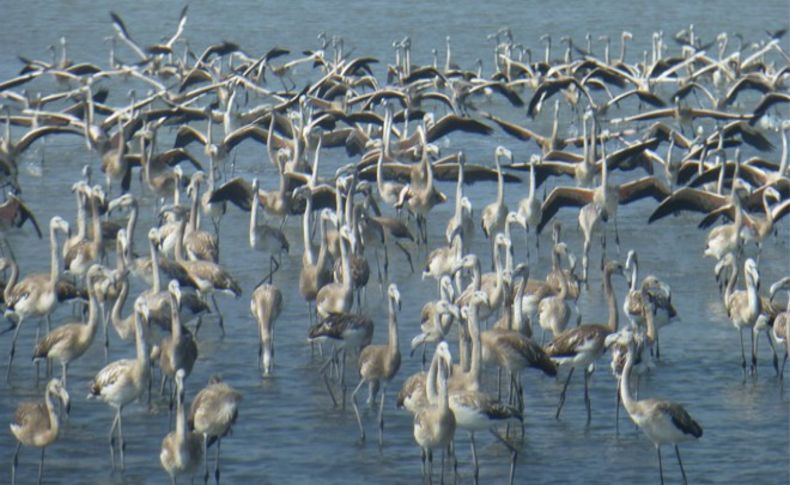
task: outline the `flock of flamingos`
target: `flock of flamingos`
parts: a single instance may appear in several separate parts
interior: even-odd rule
[[[326,359],[319,371],[333,403],[345,406],[348,391],[363,443],[366,437],[357,397],[367,383],[369,405],[378,401],[378,443],[383,443],[385,393],[401,384],[396,403],[414,414],[413,438],[421,451],[424,480],[433,481],[433,452],[448,452],[455,463],[454,436],[462,430],[471,436],[474,483],[480,480],[474,433],[490,432],[511,452],[510,483],[515,480],[519,427],[523,438],[525,368],[551,376],[566,374],[556,413],[559,420],[569,382],[577,368],[583,376],[588,423],[591,415],[588,388],[594,363],[609,356],[624,410],[655,446],[663,483],[662,445],[673,446],[684,483],[687,479],[678,445],[704,436],[693,411],[669,400],[638,398],[639,376],[658,371],[660,329],[678,318],[670,287],[656,274],[639,279],[637,252],[629,251],[626,262],[607,258],[606,239],[618,241],[617,207],[649,197],[657,201],[648,223],[683,210],[704,213],[700,227],[710,228],[703,256],[713,258],[723,304],[740,337],[743,379],[757,370],[756,341],[765,332],[781,380],[790,344],[784,290],[790,291],[790,277],[761,287],[759,266],[784,262],[760,260],[763,247],[788,236],[778,222],[789,210],[787,123],[781,114],[790,98],[785,86],[790,56],[781,48],[782,31],[757,35],[753,44],[736,43],[725,34],[702,40],[691,27],[673,35],[652,34],[652,49],[634,63],[626,55],[630,32],[621,33],[618,56],[606,40],[562,38],[567,48],[555,59],[549,35],[542,56],[515,42],[509,28],[492,35],[494,72],[457,67],[448,37],[444,59],[436,49],[432,65],[413,65],[410,38],[393,43],[395,58],[382,79],[373,75],[381,60],[345,53],[342,38],[320,35],[318,48],[284,62],[291,52],[278,46],[261,55],[228,40],[195,54],[184,41],[188,12],[184,7],[176,33],[155,46],[138,45],[118,14],[109,14],[114,33],[108,67],[69,60],[65,38],[49,60],[23,59],[19,76],[0,82],[5,129],[0,146],[0,180],[10,191],[0,213],[5,233],[30,224],[34,231],[49,230],[51,272],[30,274],[6,242],[0,268],[6,275],[3,297],[11,342],[7,370],[28,364],[14,359],[18,332],[39,325],[33,357],[37,375],[60,363],[62,376],[48,380],[43,401],[20,404],[10,429],[18,442],[10,476],[14,484],[21,445],[40,449],[39,483],[47,445],[70,438],[60,427],[70,408],[70,393],[83,392],[83,383],[68,382],[68,367],[93,345],[104,345],[105,362],[98,362],[88,395],[113,409],[109,446],[113,469],[124,467],[123,411],[137,400],[150,400],[156,373],[174,415],[173,430],[162,439],[160,461],[171,480],[200,473],[209,481],[208,447],[216,446],[215,481],[220,482],[219,445],[243,410],[241,393],[217,377],[187,400],[189,376],[199,357],[197,342],[202,322],[216,320],[224,336],[224,320],[215,293],[250,294],[250,312],[260,326],[259,366],[264,377],[274,372],[274,325],[285,302],[274,281],[282,253],[298,247],[303,257],[298,289],[311,310],[310,345]],[[76,135],[101,161],[100,167],[62,167],[73,171],[76,223],[56,215],[42,228],[24,202],[17,175],[20,160],[37,140]],[[413,358],[422,356],[423,372],[401,375],[400,291],[388,278],[391,261],[410,265],[415,275],[437,280],[438,292],[423,307],[420,328],[410,336]],[[270,273],[254,288],[243,288],[221,264],[224,258],[246,257],[219,251],[222,214],[237,209],[249,212],[249,245],[270,256]],[[511,137],[513,144],[536,144],[536,154],[528,161],[516,161],[508,147],[496,148],[493,167],[467,163],[464,153],[442,154],[442,140],[449,135],[486,138],[497,130]],[[268,181],[228,176],[236,146],[247,141],[263,145],[279,176],[279,187],[267,191]],[[602,271],[609,318],[605,324],[581,324],[576,303],[592,271]],[[372,275],[388,295],[387,341],[371,345],[374,323],[384,315],[365,316],[361,302]],[[563,240],[556,213],[574,207],[584,239],[580,258]],[[551,272],[543,276],[530,271],[543,229],[551,226]],[[321,155],[343,149],[348,162],[329,177],[318,176]],[[136,357],[111,361],[110,332],[135,343]],[[464,192],[472,182],[491,189],[490,204],[475,209]],[[582,133],[564,139],[560,134],[559,110],[567,111]],[[71,301],[77,321],[50,322],[54,308]],[[465,245],[475,235],[490,240],[490,254],[472,254]],[[430,210],[440,203],[455,204],[451,220],[439,222]],[[302,223],[303,242],[289,241],[282,228],[296,220]],[[445,241],[429,241],[428,223],[446,225]],[[513,240],[527,234],[526,258],[516,257]],[[413,261],[414,247],[433,245],[425,262]],[[505,190],[524,193],[517,207],[506,207]],[[615,296],[612,279],[626,277],[628,294]],[[155,211],[157,222],[138,229],[138,215]],[[554,116],[552,132],[543,134],[535,120]],[[455,194],[441,193],[437,181],[455,182]],[[591,261],[591,247],[602,243],[600,263]],[[541,198],[538,188],[549,180],[555,188]],[[751,358],[747,358],[743,332],[750,336]],[[126,104],[120,91],[136,85]],[[613,183],[613,171],[625,173],[623,183]],[[494,384],[485,367],[500,369]],[[145,289],[130,296],[131,280]],[[124,222],[104,216],[127,213]],[[497,103],[497,114],[480,108]],[[176,130],[175,139],[159,131]]]

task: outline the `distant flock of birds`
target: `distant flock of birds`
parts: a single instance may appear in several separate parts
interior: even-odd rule
[[[16,340],[25,320],[46,321],[46,333],[37,339],[33,360],[60,362],[63,374],[47,383],[44,403],[22,403],[10,428],[19,443],[13,460],[12,484],[21,445],[41,448],[40,481],[45,448],[58,439],[61,410],[69,411],[68,366],[88,350],[102,324],[106,365],[90,383],[90,395],[115,409],[109,443],[113,468],[124,467],[123,409],[151,391],[153,367],[174,384],[175,429],[162,440],[160,462],[173,481],[203,468],[208,482],[207,447],[217,441],[216,482],[220,481],[219,444],[236,420],[241,394],[217,378],[195,395],[187,417],[185,385],[198,356],[196,335],[209,309],[224,324],[214,293],[242,294],[243,290],[219,262],[220,220],[230,203],[249,214],[249,245],[271,255],[271,272],[251,293],[250,310],[260,329],[259,367],[265,377],[274,370],[274,324],[285,302],[273,279],[282,252],[292,249],[282,229],[288,217],[303,215],[302,266],[298,288],[317,320],[308,331],[312,345],[332,344],[321,373],[333,403],[346,402],[347,353],[360,378],[350,396],[363,442],[366,436],[356,397],[366,382],[370,406],[379,395],[378,440],[383,441],[385,394],[402,364],[397,316],[401,301],[397,285],[388,284],[388,343],[372,346],[373,320],[361,314],[361,294],[370,279],[369,257],[374,254],[379,284],[384,288],[393,247],[412,265],[412,246],[428,244],[427,222],[432,208],[448,201],[435,181],[458,182],[444,245],[430,251],[421,274],[438,282],[438,295],[423,307],[419,334],[411,340],[412,351],[436,345],[427,369],[404,380],[396,403],[414,413],[414,438],[422,451],[424,478],[432,481],[432,452],[450,450],[456,430],[470,433],[476,484],[479,476],[474,433],[489,431],[511,451],[510,483],[514,481],[517,447],[509,441],[509,427],[524,422],[523,369],[534,368],[551,377],[569,368],[556,413],[559,419],[569,382],[576,368],[584,373],[587,420],[591,420],[588,386],[593,366],[609,348],[623,406],[657,448],[662,482],[661,445],[673,445],[686,482],[677,444],[702,437],[702,428],[678,403],[634,397],[639,376],[655,368],[652,359],[660,356],[658,331],[677,317],[668,285],[652,274],[639,280],[637,254],[630,250],[626,263],[605,259],[607,227],[614,226],[617,243],[617,206],[650,197],[658,201],[648,223],[686,209],[706,214],[699,227],[709,227],[721,218],[733,221],[711,229],[703,255],[714,257],[727,314],[740,333],[744,379],[748,373],[742,330],[752,335],[751,373],[756,373],[756,339],[764,330],[772,347],[785,346],[781,367],[774,349],[774,365],[781,380],[788,353],[788,311],[773,297],[790,286],[788,277],[772,285],[769,296],[760,293],[759,252],[789,209],[787,123],[778,112],[790,99],[785,84],[790,59],[779,43],[782,31],[732,50],[726,33],[704,46],[691,27],[671,37],[681,48],[670,56],[663,32],[656,32],[640,63],[625,60],[629,32],[622,32],[619,57],[612,56],[607,36],[603,56],[595,55],[589,34],[586,49],[567,37],[563,59],[553,59],[549,35],[544,58],[535,60],[530,49],[515,42],[509,28],[493,33],[494,73],[460,69],[453,61],[449,36],[444,62],[413,66],[410,38],[393,43],[395,58],[382,82],[372,74],[375,57],[348,57],[341,38],[319,35],[320,48],[283,64],[276,60],[291,52],[277,47],[257,57],[231,41],[213,45],[200,54],[179,50],[188,15],[184,7],[176,33],[158,45],[139,46],[119,16],[110,14],[114,33],[108,68],[69,60],[64,39],[50,61],[24,59],[20,75],[0,83],[5,130],[0,147],[0,179],[11,191],[0,211],[5,232],[31,222],[41,237],[37,221],[20,197],[18,161],[38,139],[75,134],[100,158],[104,185],[92,185],[92,166],[86,166],[71,188],[77,201],[76,230],[59,215],[50,220],[51,272],[21,275],[8,244],[0,268],[7,275],[3,297],[13,336],[7,370],[10,379]],[[560,223],[553,222],[552,269],[543,279],[529,272],[530,242],[523,260],[513,254],[513,223],[536,235],[567,207],[576,207],[584,239],[580,275],[575,254],[561,238]],[[497,129],[540,150],[528,161],[515,161],[509,148],[496,148],[494,168],[467,162],[461,152],[442,157],[437,142],[455,131],[485,138]],[[588,281],[590,248],[597,233],[603,236],[601,267],[609,314],[608,323],[568,326],[575,302]],[[264,144],[280,181],[277,189],[265,190],[258,179],[225,178],[235,147],[246,140]],[[134,248],[142,192],[152,193],[161,224],[147,229],[148,251]],[[497,196],[475,219],[465,184],[496,180]],[[50,315],[59,303],[87,300],[87,312],[76,322],[50,328]],[[106,104],[114,81],[144,86],[147,95],[120,107]],[[122,339],[135,341],[137,358],[109,362],[109,324]],[[343,147],[349,160],[329,179],[317,175],[322,152]],[[483,390],[483,364],[507,370],[506,395]],[[524,114],[515,121],[484,111],[475,105],[495,96]],[[528,172],[527,194],[512,211],[503,201],[506,186]],[[621,329],[612,277],[626,275],[630,287],[621,306],[630,323]],[[479,224],[492,245],[490,255],[474,255],[464,249]],[[568,105],[578,135],[563,139],[559,133],[559,107]],[[540,133],[533,120],[554,99],[552,133]],[[133,299],[132,313],[123,315],[133,277],[149,286]],[[174,146],[161,148],[157,135],[161,127],[177,127]],[[557,186],[541,201],[539,186],[569,176],[576,184]],[[783,144],[778,164],[766,132],[778,129]],[[647,173],[617,185],[610,176],[612,171]],[[294,77],[300,64],[314,77],[300,89]],[[116,210],[130,214],[125,224],[101,217]],[[115,52],[118,43],[134,61],[125,63]],[[54,92],[43,94],[28,88],[36,81]],[[552,340],[532,338],[536,323]],[[260,210],[281,224],[258,222]],[[745,255],[752,242],[758,246],[757,260]],[[452,331],[458,334],[457,351],[447,343]],[[615,111],[629,109],[637,114],[608,118]],[[134,170],[140,169],[140,188],[132,186]],[[742,150],[766,154],[742,160]],[[105,266],[114,251],[116,266]],[[494,268],[484,274],[484,259]]]

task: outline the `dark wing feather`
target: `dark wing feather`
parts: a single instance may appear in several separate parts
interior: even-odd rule
[[[462,131],[468,133],[484,135],[490,135],[493,131],[491,127],[477,120],[462,117],[452,114],[448,114],[439,120],[427,130],[426,137],[426,142],[431,143],[454,131]]]
[[[730,219],[730,220],[734,220],[735,210],[735,206],[731,204],[728,204],[717,209],[711,212],[703,218],[700,222],[697,227],[700,228],[707,228],[711,226],[716,223],[720,217],[724,216]]]
[[[542,206],[542,217],[536,231],[540,233],[545,225],[551,220],[561,207],[582,207],[592,201],[593,197],[593,191],[586,189],[580,189],[572,187],[555,187],[544,202]]]
[[[686,210],[708,213],[720,207],[728,202],[727,198],[701,190],[690,188],[681,188],[662,201],[649,217],[648,223],[651,223],[668,215],[679,211]]]
[[[665,401],[658,404],[659,410],[669,415],[674,425],[685,434],[689,434],[697,438],[701,437],[703,434],[703,429],[685,410],[681,405]]]
[[[18,198],[14,195],[10,195],[8,200],[15,200],[18,205],[17,208],[17,218],[16,227],[21,227],[27,220],[31,221],[37,234],[39,238],[42,238],[42,232],[33,212]]]
[[[767,94],[762,98],[753,112],[753,117],[749,120],[749,124],[753,125],[774,105],[780,103],[786,103],[790,102],[790,94],[778,92],[773,92]]]
[[[211,194],[210,202],[230,201],[239,208],[245,211],[250,211],[252,208],[253,193],[251,184],[241,177],[237,177],[222,185]]]
[[[660,202],[671,195],[671,190],[660,180],[652,176],[647,176],[619,186],[619,203],[626,204],[647,197],[651,197]]]

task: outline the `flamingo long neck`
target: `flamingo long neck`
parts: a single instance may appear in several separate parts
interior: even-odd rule
[[[251,247],[255,247],[257,237],[255,229],[256,227],[258,208],[259,203],[257,195],[258,190],[256,185],[253,190],[252,207],[250,212],[249,227],[249,243]]]
[[[87,325],[87,333],[88,339],[92,339],[98,324],[98,303],[94,286],[89,280],[88,282],[89,310]]]
[[[514,299],[513,306],[512,331],[513,330],[530,338],[532,334],[531,326],[527,325],[524,325],[523,312],[523,298],[528,280],[528,273],[526,273],[517,288]]]
[[[59,267],[58,248],[58,244],[56,234],[56,228],[53,226],[51,226],[50,231],[50,241],[51,259],[50,284],[53,289],[59,277]]]
[[[638,275],[638,262],[635,253],[631,262],[632,263],[631,270],[631,276],[630,291],[635,291],[637,283]]]
[[[494,328],[498,328],[506,330],[511,330],[514,317],[514,299],[509,298],[506,296],[504,300],[504,304],[503,313],[499,320],[495,323]],[[511,293],[505,288],[506,295]]]
[[[177,236],[174,254],[177,262],[181,262],[185,261],[184,254],[183,244],[184,232],[185,234],[186,221],[183,220],[178,223],[179,227],[177,231]],[[161,288],[157,287],[155,292],[159,292]]]
[[[788,150],[787,131],[783,129],[782,138],[782,155],[778,172],[780,176],[784,177],[787,171],[788,167]]]
[[[388,121],[385,118],[386,124],[384,128],[383,139],[383,146],[382,148],[384,156],[387,160],[391,160],[391,138],[392,134],[391,131],[392,115],[390,112]]]
[[[176,442],[180,448],[184,443],[186,438],[186,420],[183,403],[183,384],[177,386],[177,401],[176,424]]]
[[[743,212],[739,198],[739,196],[735,193],[735,218],[734,225],[736,237],[739,238],[740,236],[740,231],[742,227],[743,223]]]
[[[11,301],[10,294],[12,289],[16,284],[18,279],[19,273],[19,269],[18,265],[14,261],[9,258],[10,274],[9,278],[7,282],[3,291],[4,301]]]
[[[452,63],[451,51],[450,36],[446,37],[446,54],[444,71],[446,72],[450,71]]]
[[[55,408],[55,404],[53,400],[52,392],[48,388],[45,394],[45,405],[47,409],[49,421],[49,428],[48,432],[52,435],[57,436],[59,431],[59,422],[58,413]]]
[[[472,345],[471,352],[471,359],[467,382],[469,390],[477,390],[480,385],[481,352],[480,333],[478,318],[478,305],[476,304],[470,309],[468,322]]]
[[[207,148],[211,146],[213,142],[213,121],[211,117],[212,116],[207,116],[208,122],[205,147]],[[274,117],[272,114],[272,118]]]
[[[724,297],[725,299],[725,303],[729,302],[730,298],[734,292],[737,282],[738,276],[738,272],[736,264],[734,258],[730,263],[730,275],[725,289],[725,293]]]
[[[634,350],[629,350],[626,358],[626,362],[621,376],[620,393],[623,404],[629,414],[633,415],[636,411],[637,400],[636,402],[631,394],[630,383],[630,376],[633,365],[634,356],[633,355]]]
[[[432,164],[428,158],[427,151],[423,142],[423,161],[425,169],[427,175],[426,180],[426,184],[422,192],[425,194],[431,194],[434,188],[433,184],[434,180],[433,169]]]
[[[159,271],[158,252],[153,240],[148,239],[152,265],[153,293],[159,293],[161,290],[161,284]],[[176,259],[179,260],[181,255],[179,250],[181,243],[181,237],[179,237],[176,243]]]
[[[426,396],[429,404],[434,405],[438,403],[439,396],[437,386],[437,377],[438,367],[441,357],[436,353],[435,353],[426,376],[425,384]]]
[[[464,325],[463,321],[459,320],[459,330],[458,334],[459,344],[459,366],[462,372],[467,372],[469,367],[469,341],[470,339],[468,329],[468,325]]]
[[[550,143],[548,148],[549,150],[553,149],[557,140],[559,121],[559,102],[555,103],[554,115],[552,125],[552,132],[550,138]]]
[[[131,329],[129,327],[129,321],[124,321],[121,317],[120,313],[122,308],[125,303],[128,296],[129,287],[128,282],[124,281],[121,284],[120,292],[113,305],[111,312],[111,322],[121,337],[125,339]]]
[[[390,298],[389,305],[388,339],[388,353],[391,355],[398,353],[399,347],[398,330],[395,303],[393,298]]]
[[[626,38],[625,36],[621,36],[621,44],[619,62],[623,64],[624,60],[626,52]]]
[[[190,204],[190,211],[189,216],[188,231],[191,232],[196,231],[198,227],[197,218],[198,212],[199,188],[199,184],[194,184],[190,193],[191,197]]]
[[[308,265],[313,265],[315,262],[315,257],[310,238],[311,231],[310,224],[310,218],[312,214],[312,196],[308,194],[306,201],[305,211],[303,217],[303,232],[304,258]]]
[[[607,303],[609,314],[608,327],[612,333],[616,332],[618,328],[619,318],[616,299],[612,282],[612,275],[611,271],[607,271],[604,276],[604,288],[607,298]]]
[[[495,287],[500,292],[503,284],[503,265],[501,259],[501,252],[498,247],[494,258],[496,278]],[[506,253],[510,253],[509,252],[506,247]]]
[[[351,227],[352,231],[356,231],[356,226],[355,222],[353,218],[354,194],[354,190],[353,185],[349,189],[349,191],[346,197],[344,209],[344,222]]]
[[[325,266],[328,249],[328,245],[326,239],[326,221],[322,218],[320,222],[320,235],[319,233],[320,240],[320,244],[318,256],[316,263],[317,268],[322,271]]]
[[[87,210],[84,198],[82,192],[78,190],[77,193],[77,202],[78,206],[77,223],[77,239],[81,241],[85,239],[87,230],[86,220],[87,216]]]
[[[91,88],[89,86],[86,90],[86,103],[84,107],[85,114],[84,133],[86,144],[89,150],[96,149],[98,148],[96,137],[94,137],[92,132],[95,109]]]
[[[462,212],[463,206],[462,202],[463,194],[464,172],[464,163],[459,164],[456,192],[455,208],[455,212],[454,216],[458,224],[461,224],[462,218]]]
[[[753,280],[752,276],[747,274],[745,278],[746,280],[748,302],[750,313],[756,317],[760,313],[761,309],[761,302],[756,285],[755,281]]]
[[[101,221],[98,209],[98,202],[96,196],[90,195],[91,210],[92,226],[93,230],[92,241],[95,246],[99,248],[101,247],[102,239]]]
[[[496,158],[497,182],[497,197],[496,201],[497,205],[501,207],[504,203],[504,185],[503,174],[501,168],[501,164],[499,160],[499,155]]]
[[[341,258],[341,262],[343,270],[343,279],[342,283],[343,287],[346,291],[350,291],[352,284],[352,278],[350,264],[350,257],[347,238],[341,235],[340,240]]]
[[[602,156],[602,169],[601,167],[602,172],[601,185],[603,189],[604,201],[606,200],[606,196],[608,185],[608,166],[607,161],[605,144],[602,140],[601,144]]]
[[[555,250],[552,251],[552,271],[553,273],[557,273],[561,270],[561,266],[560,255],[559,251],[555,249]]]
[[[450,412],[449,407],[448,378],[447,374],[451,367],[451,363],[447,363],[446,367],[438,370],[437,378],[438,398],[438,404],[440,412],[444,415]]]
[[[343,224],[344,212],[343,207],[343,199],[342,188],[339,183],[336,187],[335,200],[335,213],[338,219],[337,223],[337,227],[338,231]]]
[[[673,163],[672,156],[675,141],[674,137],[670,137],[670,142],[667,150],[666,161],[664,169],[667,179],[674,185],[677,180],[678,171],[679,167]],[[705,158],[705,152],[707,149],[707,145],[703,150],[702,154],[700,158],[700,162],[699,166],[702,166]]]
[[[584,163],[588,163],[591,157],[589,154],[589,147],[587,129],[587,124],[586,119],[582,119],[583,135],[583,155]]]
[[[383,195],[384,193],[384,186],[383,169],[384,151],[386,149],[382,146],[382,151],[379,156],[377,163],[376,180],[379,193]],[[385,139],[387,135],[385,132],[384,137],[385,135]]]
[[[547,36],[546,42],[546,46],[545,51],[544,60],[546,64],[550,64],[551,41],[551,38]]]
[[[593,167],[597,157],[596,154],[596,147],[598,138],[597,135],[597,120],[596,116],[592,116],[591,118],[590,139],[590,143],[589,145],[590,155],[589,161]]]
[[[143,169],[143,174],[147,183],[148,183],[149,187],[153,187],[153,181],[151,172],[150,167],[150,159],[148,156],[148,150],[146,146],[144,137],[140,136],[141,154],[141,165]]]
[[[473,273],[472,284],[475,291],[479,291],[481,288],[481,271],[479,259],[475,259],[475,263],[472,267]]]
[[[128,222],[127,223],[128,253],[129,251],[130,257],[133,253],[132,248],[133,248],[134,232],[136,226],[138,214],[138,206],[136,202],[133,202],[131,206],[131,210]]]
[[[169,297],[171,314],[171,334],[173,342],[178,342],[181,338],[182,335],[180,319],[178,303],[176,297],[171,293],[169,293]]]
[[[147,344],[144,337],[144,331],[139,313],[135,309],[135,319],[134,317],[136,348],[136,370],[141,376],[145,373],[147,369],[148,353]]]

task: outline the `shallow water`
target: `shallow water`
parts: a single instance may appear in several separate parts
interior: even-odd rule
[[[274,279],[286,301],[277,325],[275,377],[262,381],[257,370],[257,330],[247,308],[250,291],[268,269],[268,255],[251,252],[247,245],[247,215],[231,208],[222,223],[222,262],[246,290],[239,300],[218,296],[228,332],[223,340],[210,318],[200,333],[200,357],[187,383],[188,401],[217,372],[245,395],[233,435],[223,442],[222,476],[225,483],[303,483],[320,478],[327,483],[414,483],[420,480],[419,450],[412,437],[412,417],[394,408],[394,396],[405,378],[420,367],[419,357],[406,358],[407,342],[417,331],[421,305],[435,294],[435,284],[411,273],[400,255],[395,254],[390,277],[400,287],[404,309],[399,315],[404,362],[387,395],[385,442],[382,451],[376,445],[375,411],[364,412],[368,443],[360,447],[353,410],[333,409],[306,342],[307,310],[297,290],[302,226],[292,218],[285,227],[294,249]],[[317,33],[342,34],[355,55],[379,56],[378,76],[393,58],[391,42],[411,35],[414,63],[430,63],[432,47],[443,56],[445,35],[451,35],[455,62],[471,68],[477,58],[483,59],[485,72],[490,72],[492,44],[484,38],[504,24],[512,27],[516,38],[542,57],[541,33],[552,32],[555,58],[561,56],[558,37],[570,34],[582,46],[584,32],[612,35],[615,56],[622,28],[634,32],[628,59],[640,58],[654,30],[663,29],[668,35],[691,23],[704,40],[723,30],[757,40],[765,28],[778,29],[787,18],[787,2],[701,2],[680,6],[664,1],[629,7],[604,0],[594,12],[569,3],[515,8],[511,2],[467,2],[401,3],[373,0],[336,7],[320,2],[296,2],[287,8],[240,1],[191,5],[185,36],[196,52],[221,39],[236,41],[254,55],[277,45],[296,51],[317,47]],[[628,248],[638,249],[642,274],[654,273],[672,285],[673,301],[683,320],[662,330],[662,360],[655,371],[642,380],[641,396],[661,397],[682,403],[705,429],[701,440],[682,446],[684,464],[691,483],[788,483],[789,399],[774,377],[764,336],[760,337],[759,377],[742,382],[737,333],[727,319],[712,275],[713,261],[701,257],[706,233],[695,228],[699,216],[683,215],[646,226],[654,202],[644,201],[620,208],[618,217],[623,259]],[[519,482],[656,483],[656,454],[650,442],[621,415],[620,435],[614,433],[615,382],[604,357],[591,381],[592,424],[586,427],[580,375],[572,382],[561,420],[553,417],[562,382],[526,372],[526,439],[520,450],[516,475]],[[154,415],[136,403],[123,413],[126,443],[126,473],[110,475],[107,436],[113,413],[105,404],[86,400],[87,384],[104,364],[101,346],[97,344],[69,368],[72,412],[59,441],[46,451],[46,483],[164,483],[167,478],[158,461],[161,440],[169,430],[166,405],[160,403]],[[0,30],[0,79],[10,78],[20,67],[15,54],[48,60],[47,46],[66,36],[72,60],[107,64],[108,45],[101,39],[114,33],[107,12],[116,7],[138,43],[149,44],[174,30],[179,8],[145,0],[133,8],[80,0],[64,2],[7,2],[3,6],[4,28]],[[23,196],[43,224],[56,214],[74,220],[73,198],[68,189],[84,163],[98,164],[95,156],[86,154],[83,141],[60,137],[35,146],[20,164]],[[11,384],[0,384],[0,423],[10,422],[19,401],[40,398],[44,385],[32,386],[33,368],[27,356],[34,343],[34,325],[28,323],[21,333]],[[463,148],[469,160],[491,165],[495,146],[502,143],[513,150],[516,160],[527,160],[537,149],[496,132],[488,138],[453,135],[441,143],[444,154]],[[786,219],[765,245],[760,266],[763,288],[788,272],[789,231]],[[507,479],[509,454],[492,437],[482,434],[477,440],[483,483],[502,483]],[[29,230],[9,237],[23,273],[48,270],[48,241],[35,239]],[[236,159],[236,175],[263,177],[262,188],[274,188],[273,172],[260,145],[242,144]],[[590,289],[579,299],[584,322],[605,322],[606,308],[597,267],[601,247],[593,246]],[[386,304],[372,275],[365,306],[377,325],[374,342],[386,341]],[[445,204],[431,212],[430,240],[433,247],[441,241],[453,204]],[[462,482],[471,483],[472,468],[467,435],[458,433],[456,443]],[[566,241],[577,254],[582,250],[574,210],[560,211]],[[494,184],[476,184],[465,189],[477,211],[496,197]],[[10,432],[0,434],[0,483],[6,479],[15,443]],[[38,451],[24,448],[20,459],[19,480],[33,478]],[[547,272],[550,238],[543,234],[538,262],[532,261],[533,276]],[[667,482],[680,481],[678,466],[669,447],[663,452]],[[112,336],[111,360],[133,355],[133,347]],[[337,150],[322,157],[322,173],[330,173],[346,158]],[[509,185],[505,199],[512,208],[525,193],[526,185]],[[142,228],[151,223],[152,197],[143,194]],[[470,247],[479,254],[487,255],[487,242],[479,232]],[[55,326],[69,318],[65,305],[52,317]],[[520,261],[525,253],[523,238],[517,232],[515,252]],[[483,109],[513,113],[513,109],[480,101]],[[534,122],[540,131],[549,132],[548,114]],[[0,340],[0,356],[5,356],[11,342],[7,335]],[[126,86],[111,95],[120,105],[126,96]],[[144,230],[137,230],[137,249],[144,250]],[[622,298],[626,283],[616,279],[616,294]],[[119,56],[130,62],[134,56],[119,46]],[[439,184],[452,199],[454,183]],[[565,112],[561,132],[573,131]],[[413,259],[418,266],[427,252],[421,248]],[[295,78],[307,78],[306,67]],[[131,192],[141,194],[136,180]],[[608,256],[617,257],[613,243]]]

